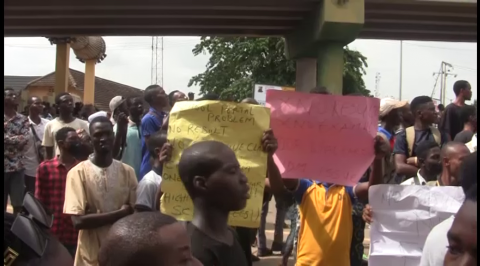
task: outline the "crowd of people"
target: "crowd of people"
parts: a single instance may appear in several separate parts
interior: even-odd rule
[[[25,115],[17,112],[19,98],[13,89],[5,88],[4,94],[4,265],[113,266],[169,266],[194,265],[217,266],[249,266],[258,259],[280,251],[282,258],[281,266],[286,266],[292,256],[296,266],[353,266],[366,265],[363,242],[366,223],[374,221],[374,211],[368,203],[368,189],[376,184],[442,186],[462,186],[466,195],[466,201],[455,216],[442,222],[431,231],[423,249],[421,266],[476,266],[476,207],[477,201],[476,150],[477,124],[475,107],[465,104],[472,96],[470,83],[458,80],[453,87],[457,99],[443,110],[438,110],[429,96],[416,96],[410,103],[388,98],[380,100],[378,135],[371,141],[376,156],[356,186],[352,187],[306,179],[283,179],[273,157],[278,145],[273,129],[269,129],[258,139],[268,155],[264,197],[259,229],[228,226],[229,212],[244,209],[249,195],[248,181],[241,169],[234,152],[226,144],[215,141],[200,141],[183,150],[178,166],[180,177],[194,204],[194,220],[187,222],[179,221],[160,212],[162,173],[163,164],[171,159],[173,147],[167,142],[169,110],[179,101],[193,100],[193,96],[177,91],[166,94],[162,87],[154,84],[146,88],[143,97],[113,97],[107,111],[100,111],[93,106],[77,104],[69,93],[61,93],[55,96],[54,108],[47,107],[38,96],[29,97]],[[277,207],[273,245],[268,248],[265,233],[266,216],[273,195]],[[314,94],[329,94],[327,88],[319,87],[310,90]],[[218,100],[218,96],[209,94],[197,100]],[[283,231],[288,225],[290,232],[284,243]],[[248,104],[258,104],[254,99],[248,98],[241,102]],[[8,199],[13,209],[13,214],[6,212]],[[258,246],[257,256],[252,255],[252,245]],[[291,225],[284,224],[287,217]]]

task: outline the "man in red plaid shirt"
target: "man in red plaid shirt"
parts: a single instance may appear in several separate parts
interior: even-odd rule
[[[68,250],[74,258],[77,246],[78,232],[79,231],[75,230],[70,215],[63,214],[63,209],[65,197],[65,190],[67,175],[68,171],[79,162],[74,158],[81,145],[80,139],[75,129],[68,127],[64,127],[57,131],[55,137],[60,153],[58,157],[42,162],[37,169],[36,180],[35,196],[45,207],[49,211],[54,215],[54,220],[51,231]]]

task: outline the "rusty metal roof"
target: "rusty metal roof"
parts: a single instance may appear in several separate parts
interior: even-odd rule
[[[164,0],[87,0],[77,1],[51,0],[47,1],[29,0],[4,0],[4,36],[78,36],[82,35],[95,36],[238,36],[284,36],[297,29],[303,20],[307,19],[320,4],[320,0]],[[415,0],[365,0],[365,24],[359,38],[376,39],[451,41],[477,42],[477,1]]]

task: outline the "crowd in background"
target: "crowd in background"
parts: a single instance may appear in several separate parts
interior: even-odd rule
[[[160,205],[163,164],[170,159],[173,147],[167,142],[169,110],[179,101],[193,100],[193,94],[186,95],[180,91],[173,91],[167,95],[162,87],[154,84],[146,88],[143,97],[116,96],[111,100],[108,111],[100,111],[92,104],[74,103],[73,97],[67,93],[57,94],[53,106],[32,95],[23,114],[17,112],[19,96],[11,89],[4,89],[4,191],[5,257],[13,260],[11,266],[36,259],[35,265],[117,266],[144,265],[169,265],[245,266],[277,252],[281,253],[284,266],[292,256],[297,266],[357,266],[366,264],[363,242],[366,223],[372,222],[374,212],[368,203],[368,188],[377,184],[444,186],[460,186],[465,189],[466,199],[458,214],[435,227],[430,233],[423,251],[422,266],[459,265],[476,265],[476,234],[466,233],[465,228],[476,231],[476,167],[477,109],[464,103],[471,100],[471,87],[467,81],[457,81],[453,87],[457,99],[446,107],[436,106],[429,96],[417,96],[410,103],[385,97],[380,103],[378,133],[373,143],[375,158],[356,186],[349,187],[306,179],[283,179],[272,157],[278,146],[273,130],[266,130],[260,140],[268,156],[264,198],[259,229],[227,226],[228,212],[243,209],[248,198],[248,184],[233,151],[223,143],[212,141],[198,142],[184,150],[178,165],[180,177],[194,203],[194,219],[190,222],[178,222],[173,218],[160,213]],[[275,232],[272,247],[267,246],[265,229],[269,203],[274,195],[276,204]],[[318,87],[309,92],[315,94],[329,94],[327,88]],[[219,100],[216,95],[208,94],[197,100]],[[13,214],[6,213],[8,198],[13,209]],[[248,104],[258,104],[254,99],[248,98],[241,102]],[[284,242],[283,229],[289,227],[290,233]],[[256,256],[252,254],[251,247],[256,245],[258,249]],[[45,210],[54,216],[44,215]],[[290,225],[284,224],[287,217]]]

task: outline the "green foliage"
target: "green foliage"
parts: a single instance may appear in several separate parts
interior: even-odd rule
[[[221,99],[232,99],[239,100],[249,97],[253,97],[253,90],[254,84],[261,84],[283,86],[295,86],[295,62],[286,58],[283,38],[261,38],[239,37],[202,37],[200,42],[192,51],[195,55],[208,53],[211,55],[206,67],[206,71],[191,78],[187,86],[199,85],[201,94],[213,93],[219,95]],[[343,83],[343,94],[358,93],[369,95],[370,91],[366,89],[363,79],[367,65],[366,58],[361,53],[345,48],[344,58],[345,64]]]

